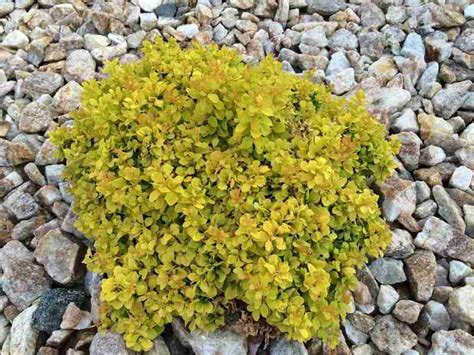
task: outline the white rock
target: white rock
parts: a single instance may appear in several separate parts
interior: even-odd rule
[[[397,292],[392,286],[388,285],[381,285],[379,293],[377,299],[377,306],[379,307],[379,311],[383,314],[387,314],[391,312],[399,298],[399,296]]]
[[[139,15],[140,21],[140,26],[142,30],[149,31],[156,28],[158,20],[156,14],[154,13],[142,13]]]
[[[449,300],[449,307],[452,312],[458,317],[462,320],[474,326],[474,286],[468,285],[454,290],[451,294]]]
[[[466,7],[465,7],[464,11],[464,15],[467,21],[468,20],[473,20],[474,18],[474,4],[472,4]]]
[[[323,47],[327,46],[329,42],[326,37],[326,32],[323,26],[318,26],[314,28],[304,32],[303,33],[301,37],[301,43],[310,46],[319,47]]]
[[[406,90],[400,88],[394,87],[384,87],[370,92],[367,96],[368,102],[376,109],[387,110],[388,113],[394,113],[402,110],[411,98],[410,92]]]
[[[435,146],[431,145],[421,149],[420,154],[420,161],[419,159],[420,164],[428,166],[433,166],[438,164],[442,162],[446,159],[446,154],[442,148]]]
[[[346,69],[352,68],[349,61],[344,53],[340,51],[333,54],[329,63],[326,69],[326,75],[330,76],[328,75],[336,74]]]
[[[88,51],[92,51],[93,49],[98,48],[106,47],[110,44],[110,40],[105,36],[96,34],[85,34],[84,37],[84,46]]]
[[[247,353],[247,342],[246,337],[231,331],[217,331],[213,332],[195,331],[190,332],[185,328],[181,322],[175,319],[172,323],[174,334],[176,335],[183,345],[191,347],[196,355],[222,354],[231,355],[239,355]]]
[[[327,76],[326,79],[327,83],[331,86],[331,91],[336,95],[340,95],[345,93],[355,86],[355,82],[354,69],[352,68],[347,68],[335,74]]]
[[[32,327],[32,316],[38,305],[33,305],[21,312],[13,321],[11,330],[10,349],[10,355],[36,355],[36,346],[38,338],[38,331]]]
[[[462,281],[463,279],[471,273],[472,269],[466,264],[462,262],[456,260],[452,260],[449,264],[449,279],[451,283],[455,285]]]
[[[458,188],[462,190],[466,190],[469,189],[472,179],[473,174],[472,170],[464,166],[459,166],[461,167],[456,168],[451,177],[449,181],[450,185],[456,188]]]
[[[143,11],[147,12],[151,12],[161,5],[162,1],[163,0],[138,0],[138,4]]]
[[[419,132],[419,127],[414,110],[407,108],[402,111],[401,114],[395,117],[391,126],[394,132],[398,133],[399,132]]]
[[[177,31],[183,34],[188,38],[190,39],[195,37],[199,32],[199,27],[195,24],[185,24],[187,25],[182,25],[177,27]]]
[[[23,49],[28,45],[29,41],[29,39],[22,31],[18,30],[14,30],[5,36],[4,40],[2,41],[2,45],[12,48],[17,49]]]

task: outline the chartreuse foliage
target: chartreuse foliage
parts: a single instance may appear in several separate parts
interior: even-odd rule
[[[103,324],[124,335],[128,347],[136,350],[149,349],[152,341],[175,316],[181,316],[190,329],[214,330],[225,323],[226,304],[235,299],[243,301],[255,320],[262,318],[292,339],[304,341],[316,336],[332,344],[337,342],[340,318],[348,312],[349,292],[355,285],[355,268],[362,265],[368,255],[379,256],[390,240],[390,233],[380,215],[376,195],[368,188],[367,179],[384,180],[394,168],[393,156],[398,144],[386,140],[384,127],[373,119],[364,108],[362,94],[348,99],[332,97],[326,87],[315,85],[307,79],[283,72],[279,63],[269,57],[256,66],[245,65],[233,50],[196,46],[184,51],[174,42],[159,41],[144,45],[144,59],[124,66],[110,62],[106,67],[107,79],[85,83],[81,109],[73,113],[74,127],[58,129],[51,137],[67,161],[66,177],[72,181],[78,228],[95,242],[95,251],[89,254],[86,261],[91,270],[105,275],[101,293]]]

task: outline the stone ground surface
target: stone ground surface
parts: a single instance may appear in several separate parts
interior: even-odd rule
[[[474,185],[472,177],[474,166],[474,7],[469,0],[347,0],[199,0],[197,4],[176,4],[155,0],[89,0],[0,0],[0,199],[0,346],[2,355],[57,354],[128,354],[119,335],[109,333],[97,334],[93,325],[96,320],[99,276],[85,272],[81,265],[86,239],[74,229],[67,184],[60,178],[65,163],[56,159],[47,132],[68,121],[68,112],[77,108],[83,81],[100,75],[103,62],[117,57],[122,62],[135,61],[141,41],[156,34],[181,41],[196,39],[205,43],[213,42],[235,48],[247,62],[257,61],[270,53],[282,61],[285,70],[297,73],[316,68],[313,81],[332,85],[334,95],[351,95],[357,88],[366,90],[370,110],[403,143],[395,176],[379,187],[384,215],[393,227],[393,241],[385,257],[374,261],[359,272],[359,283],[354,295],[354,311],[343,324],[338,354],[400,353],[405,354],[474,354],[474,296]],[[245,354],[246,340],[236,335],[223,332],[213,334],[189,333],[176,322],[156,343],[150,354]],[[330,353],[318,340],[305,345],[281,340],[271,343],[269,354],[309,354]]]

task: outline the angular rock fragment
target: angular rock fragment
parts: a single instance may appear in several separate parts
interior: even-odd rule
[[[83,268],[81,267],[81,263],[84,252],[83,248],[78,244],[73,241],[59,230],[57,229],[49,232],[41,238],[34,252],[34,255],[37,261],[44,266],[51,278],[57,282],[63,284],[70,284],[79,278],[83,273]]]
[[[429,300],[432,294],[436,279],[436,258],[432,252],[420,250],[415,252],[414,254],[404,260],[406,266],[408,279],[412,292],[416,300],[425,302]]]

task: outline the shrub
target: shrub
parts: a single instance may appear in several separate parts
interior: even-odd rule
[[[240,300],[256,320],[262,317],[290,339],[305,341],[316,336],[333,345],[337,343],[340,319],[348,312],[351,290],[355,285],[355,268],[361,266],[369,255],[378,257],[390,241],[390,233],[380,214],[376,196],[368,187],[368,180],[382,181],[394,168],[393,156],[398,144],[386,140],[384,127],[375,121],[365,109],[362,93],[348,99],[333,97],[325,87],[313,84],[309,79],[282,72],[280,64],[269,57],[256,66],[245,65],[233,50],[195,45],[189,50],[182,50],[176,42],[144,44],[142,60],[124,65],[113,62],[106,65],[106,80],[85,82],[81,108],[73,114],[73,128],[61,128],[51,136],[67,161],[66,177],[72,181],[78,229],[94,241],[96,249],[86,257],[88,268],[105,276],[101,293],[103,326],[124,334],[127,346],[135,350],[150,349],[153,340],[174,317],[180,316],[190,329],[214,330],[225,324],[227,307],[231,301]]]

